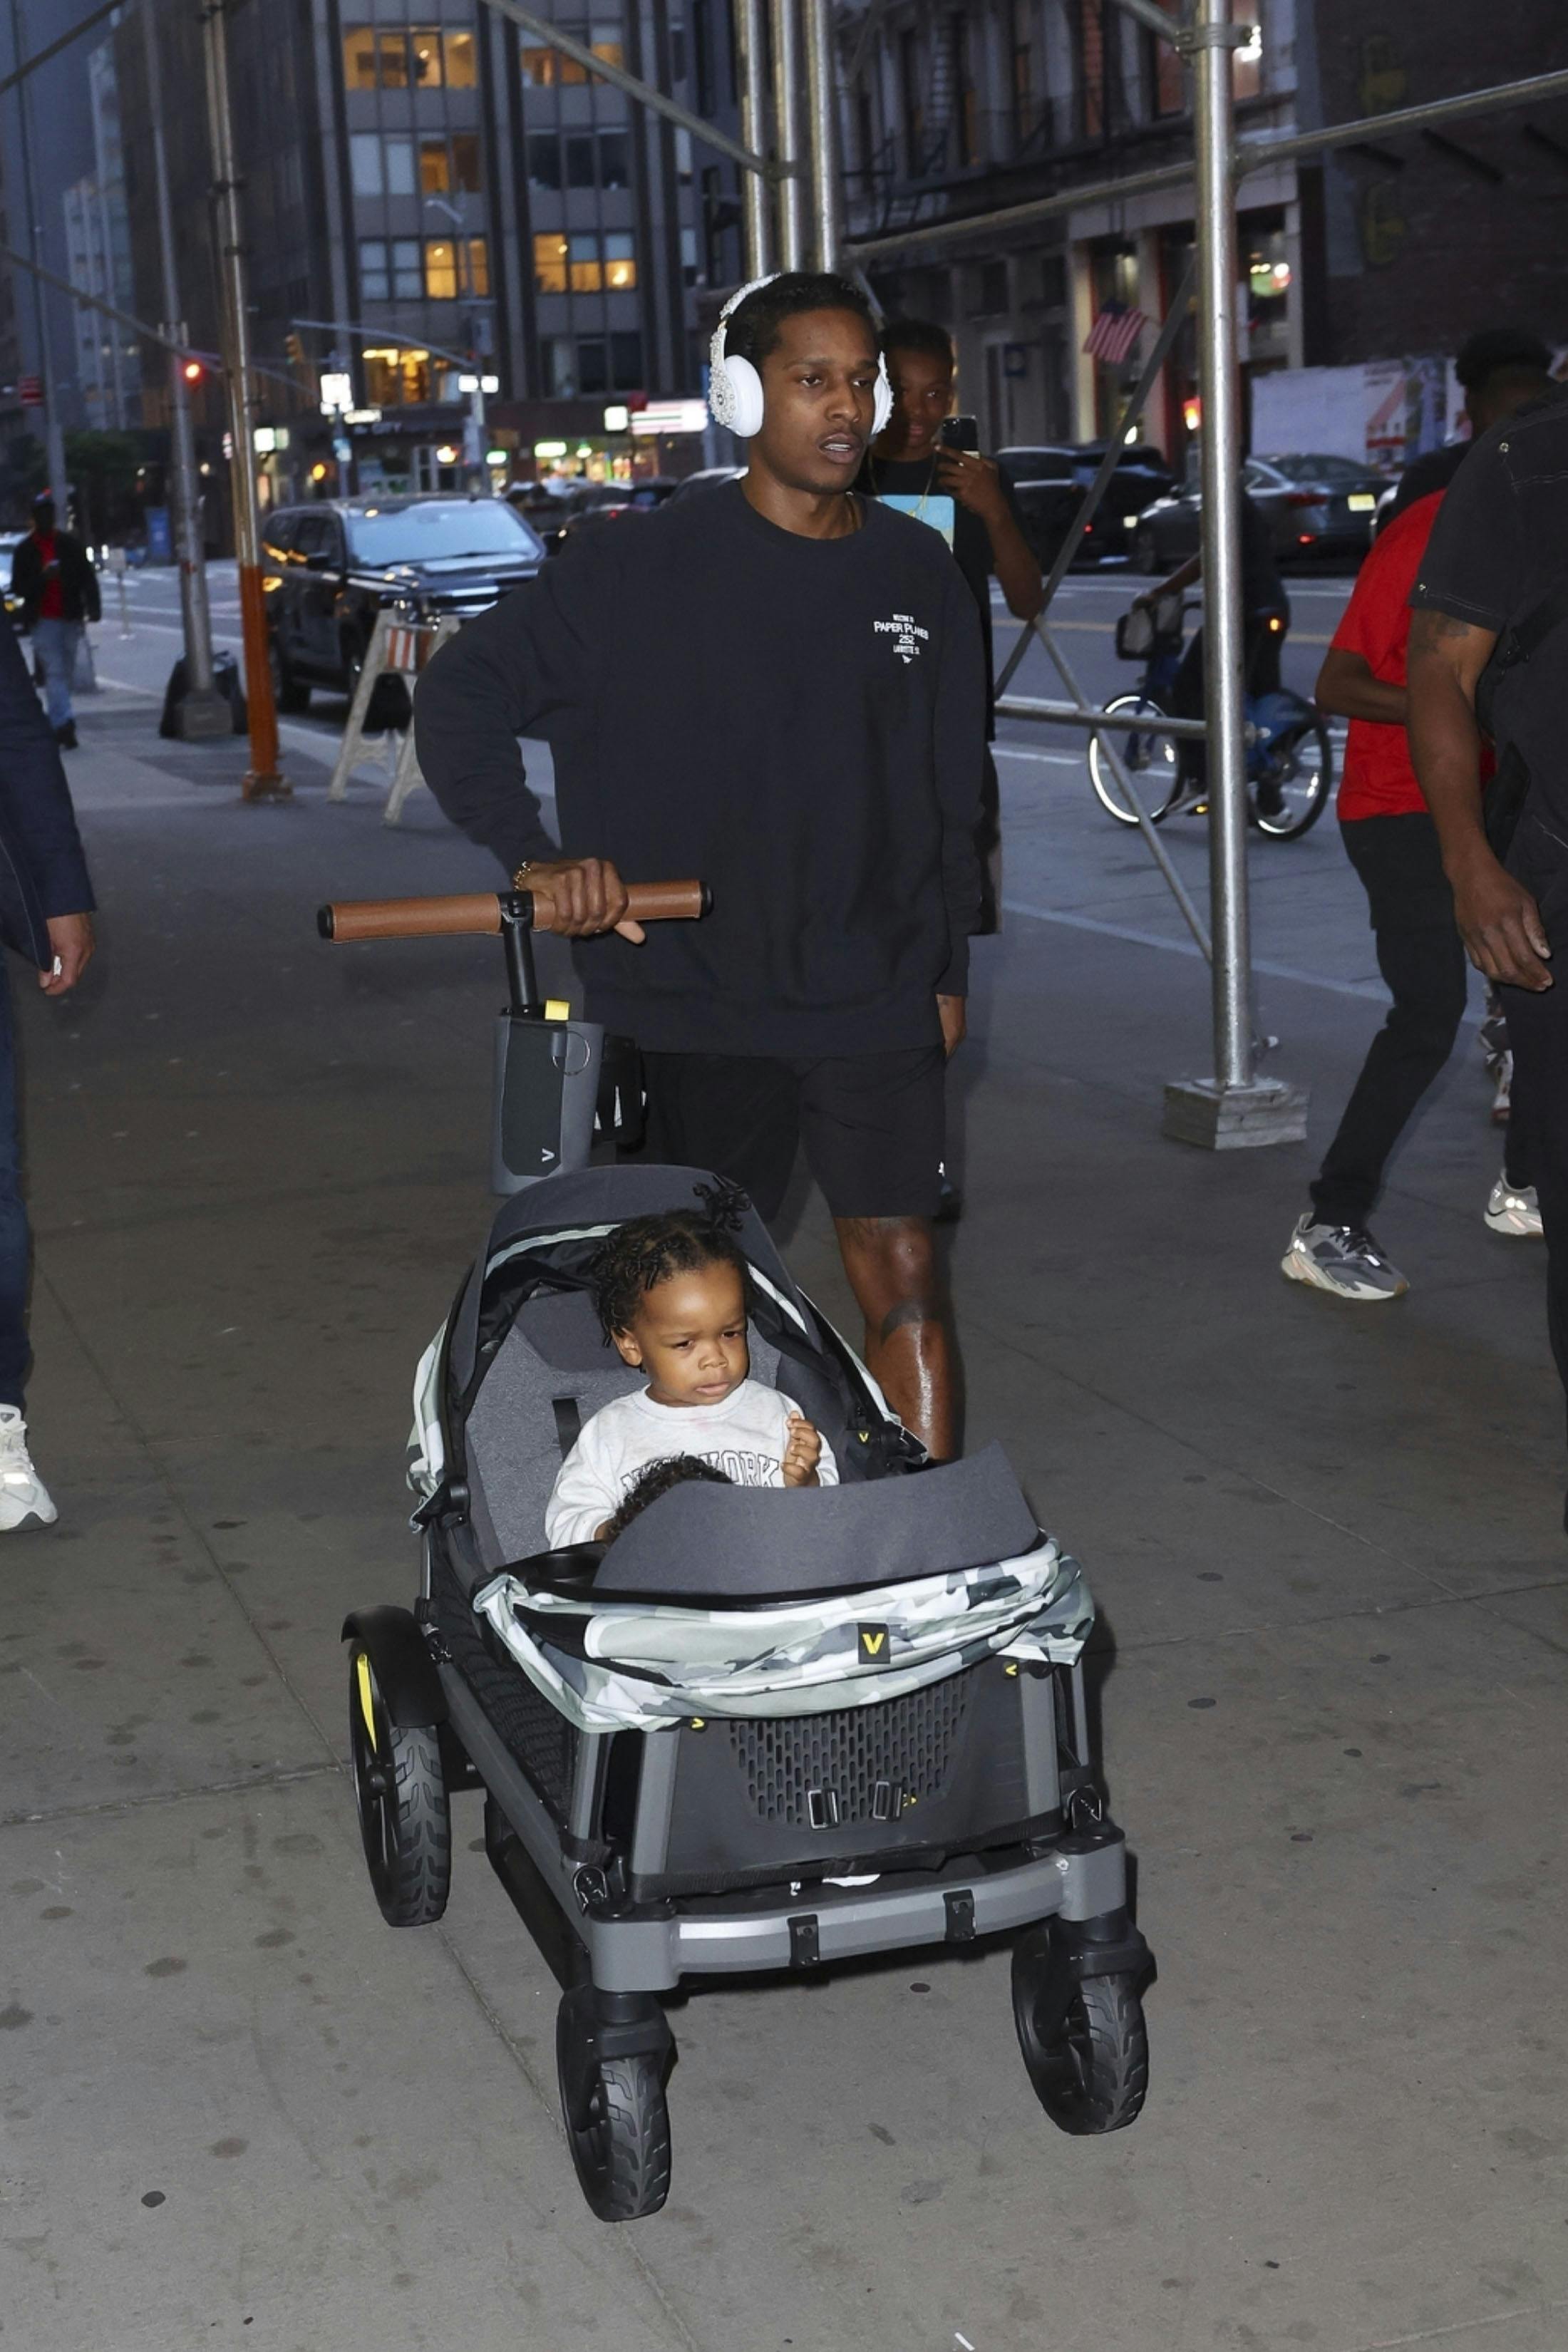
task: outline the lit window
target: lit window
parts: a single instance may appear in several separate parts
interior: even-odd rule
[[[420,141],[420,190],[423,194],[446,194],[452,185],[449,153],[446,138],[426,138]]]
[[[445,36],[445,73],[447,85],[453,89],[471,89],[477,86],[476,38],[472,32],[448,31]]]
[[[438,27],[416,26],[411,34],[415,86],[433,89],[442,86],[443,77],[441,35]]]
[[[391,138],[384,142],[384,166],[385,192],[390,196],[413,195],[416,192],[415,152],[413,140],[406,138]]]
[[[343,65],[345,87],[350,89],[374,89],[376,86],[376,36],[370,27],[355,26],[346,31],[343,37]]]
[[[376,197],[384,193],[383,152],[381,141],[375,133],[354,133],[350,139],[352,183],[355,196]]]
[[[395,239],[391,243],[393,293],[397,299],[419,299],[423,291],[420,244],[416,238]]]
[[[612,290],[628,290],[637,288],[637,276],[634,240],[629,233],[612,233],[604,237],[605,269],[604,277],[605,286]]]
[[[601,289],[603,280],[599,237],[595,234],[573,235],[569,239],[569,283],[573,292],[594,292]]]
[[[390,89],[405,89],[408,85],[407,48],[405,33],[399,31],[383,31],[377,37],[381,87]]]
[[[533,240],[533,262],[536,290],[542,293],[561,293],[566,291],[567,241],[557,233],[535,234]]]
[[[613,24],[596,24],[593,26],[591,45],[594,55],[618,68],[624,68],[624,48],[618,27]]]
[[[362,240],[359,245],[359,268],[362,299],[373,301],[386,300],[390,294],[386,242],[383,240]]]
[[[482,185],[479,136],[472,132],[456,132],[451,139],[451,185],[461,192],[478,192]]]
[[[487,241],[482,236],[467,239],[468,293],[479,298],[488,297],[489,292]]]
[[[566,62],[561,53],[551,47],[524,45],[520,51],[521,76],[524,87],[541,88],[552,87],[560,78],[559,68]]]
[[[435,300],[456,299],[458,293],[457,248],[450,239],[427,240],[425,248],[425,291],[428,299]]]

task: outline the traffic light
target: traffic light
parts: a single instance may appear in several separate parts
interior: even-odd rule
[[[187,357],[182,364],[182,373],[186,385],[193,388],[198,387],[205,380],[206,373],[205,365],[198,358]]]

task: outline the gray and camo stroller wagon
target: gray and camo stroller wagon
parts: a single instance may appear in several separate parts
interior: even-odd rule
[[[602,1339],[587,1270],[608,1233],[626,1218],[699,1205],[703,1171],[626,1163],[558,1172],[506,1201],[416,1376],[413,1465],[423,1564],[415,1608],[369,1607],[349,1616],[352,1761],[369,1872],[384,1918],[401,1927],[438,1919],[447,1898],[452,1794],[482,1789],[486,1854],[562,1987],[556,2045],[566,2136],[588,2204],[610,2221],[654,2212],[668,2195],[671,2144],[665,2091],[674,2044],[660,1997],[703,1976],[817,1970],[847,1958],[1010,1936],[1016,2026],[1031,2084],[1053,2122],[1075,2135],[1120,2129],[1139,2114],[1147,2074],[1140,1992],[1150,1955],[1127,1910],[1124,1840],[1107,1811],[1089,1739],[1081,1658],[1093,1609],[1078,1564],[1040,1530],[999,1447],[931,1467],[855,1356],[795,1284],[755,1213],[743,1213],[752,1376],[792,1398],[835,1451],[841,1484],[794,1491],[689,1483],[660,1496],[612,1543],[545,1549],[544,1511],[559,1465],[590,1414],[643,1381]]]

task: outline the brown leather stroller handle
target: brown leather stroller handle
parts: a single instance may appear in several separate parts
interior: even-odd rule
[[[502,928],[503,897],[492,893],[328,903],[318,910],[318,929],[322,938],[342,942],[439,937],[499,935]],[[710,895],[702,882],[681,880],[628,886],[627,915],[639,922],[698,919],[709,910]],[[553,929],[548,895],[542,890],[532,893],[534,929],[546,933]]]

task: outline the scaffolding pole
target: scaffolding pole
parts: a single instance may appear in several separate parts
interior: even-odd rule
[[[778,183],[779,267],[783,271],[797,271],[806,268],[808,248],[808,208],[804,125],[805,74],[803,48],[802,0],[772,0],[773,73],[776,161],[781,175]]]
[[[195,433],[184,360],[175,348],[166,353],[171,419],[171,467],[174,542],[179,575],[186,690],[174,706],[172,723],[181,740],[216,739],[234,733],[234,711],[216,688]],[[142,26],[148,93],[164,332],[173,346],[184,339],[185,326],[179,297],[174,233],[164,134],[162,78],[154,13],[149,0],[142,0]]]
[[[839,153],[833,0],[804,0],[810,137],[812,239],[817,269],[836,273],[843,267],[842,185]]]
[[[765,0],[734,0],[733,28],[742,145],[755,154],[766,146],[767,95],[767,24]],[[742,181],[742,276],[746,282],[768,275],[773,268],[774,240],[770,181],[763,172],[744,169]]]
[[[251,761],[241,789],[247,801],[287,799],[292,789],[279,772],[278,726],[259,555],[259,533],[253,440],[249,314],[234,145],[226,40],[227,0],[209,0],[203,12],[205,72],[218,245],[219,282],[231,449],[231,476]]]

